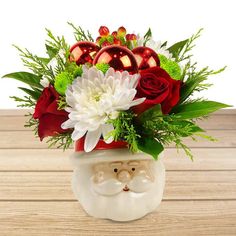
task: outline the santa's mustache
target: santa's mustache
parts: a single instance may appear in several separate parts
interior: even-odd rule
[[[128,182],[130,183],[124,183],[114,178],[106,180],[103,181],[99,183],[95,183],[93,180],[93,177],[91,180],[93,189],[99,194],[101,195],[105,195],[109,196],[111,195],[115,195],[121,192],[125,189],[130,189],[128,190],[137,193],[142,193],[150,189],[153,183],[150,179],[145,176],[136,176],[132,178],[132,180]]]

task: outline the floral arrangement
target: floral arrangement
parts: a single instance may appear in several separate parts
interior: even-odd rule
[[[127,33],[123,26],[111,33],[107,27],[101,26],[99,30],[100,35],[95,42],[89,31],[85,31],[81,28],[69,23],[73,28],[76,42],[71,48],[66,42],[64,37],[54,36],[51,31],[47,29],[48,39],[45,44],[47,57],[36,56],[26,49],[15,47],[19,50],[23,63],[32,72],[17,72],[5,75],[4,77],[13,78],[25,83],[29,87],[18,87],[27,94],[24,98],[14,97],[15,101],[20,102],[20,107],[29,107],[34,109],[34,114],[28,114],[29,119],[25,127],[33,127],[36,135],[42,140],[47,137],[50,146],[54,145],[58,147],[69,148],[74,141],[84,139],[84,150],[88,152],[92,151],[100,140],[108,144],[117,141],[125,143],[132,152],[142,151],[151,155],[156,159],[163,150],[165,146],[175,142],[177,148],[183,148],[188,156],[192,157],[190,150],[181,140],[186,137],[203,137],[211,140],[215,139],[204,134],[204,130],[196,124],[196,119],[203,118],[209,114],[228,105],[200,98],[193,100],[193,93],[208,89],[210,84],[206,83],[208,76],[222,72],[225,68],[215,71],[208,68],[197,69],[197,63],[192,61],[191,51],[194,46],[195,40],[200,36],[201,30],[188,39],[179,42],[167,47],[168,42],[153,41],[150,28],[144,36]]]

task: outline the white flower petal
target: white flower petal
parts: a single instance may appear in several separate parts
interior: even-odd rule
[[[111,76],[113,77],[115,72],[115,71],[111,66],[107,71],[105,75],[106,79],[107,78]]]
[[[106,138],[107,135],[114,130],[114,128],[112,124],[106,124],[102,125],[102,135],[104,139],[105,143],[109,144],[110,143],[114,140],[113,136],[109,136],[109,138]]]
[[[77,131],[79,130],[74,130],[72,134],[72,140],[77,141],[78,140],[85,135],[86,131],[87,130]]]
[[[86,135],[84,147],[85,152],[89,152],[93,150],[97,144],[102,134],[102,131],[100,126],[97,130],[93,131],[88,131]]]
[[[131,106],[135,106],[140,104],[144,102],[146,99],[147,98],[140,98],[135,100],[134,99],[131,103]]]
[[[61,124],[61,128],[64,129],[73,128],[76,122],[72,120],[68,119],[68,120]]]

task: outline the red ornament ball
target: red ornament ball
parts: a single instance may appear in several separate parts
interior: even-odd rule
[[[86,63],[91,63],[91,65],[96,54],[100,49],[96,44],[91,42],[82,41],[77,43],[71,47],[70,52],[70,61],[75,61],[77,65],[85,64]]]
[[[116,45],[111,45],[113,46],[107,46],[100,50],[98,53],[95,57],[93,63],[95,65],[98,63],[104,63],[108,64],[113,68],[118,71],[127,71],[131,74],[139,73],[138,72],[138,66],[132,51],[131,51],[125,47],[120,46]]]
[[[137,62],[139,70],[142,70],[147,69],[153,67],[160,66],[160,61],[156,52],[150,48],[148,47],[137,47],[132,50],[133,53]]]

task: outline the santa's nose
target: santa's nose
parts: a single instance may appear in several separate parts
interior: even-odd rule
[[[126,170],[122,170],[118,173],[117,177],[119,181],[124,182],[126,183],[130,181],[131,177],[130,173]]]

